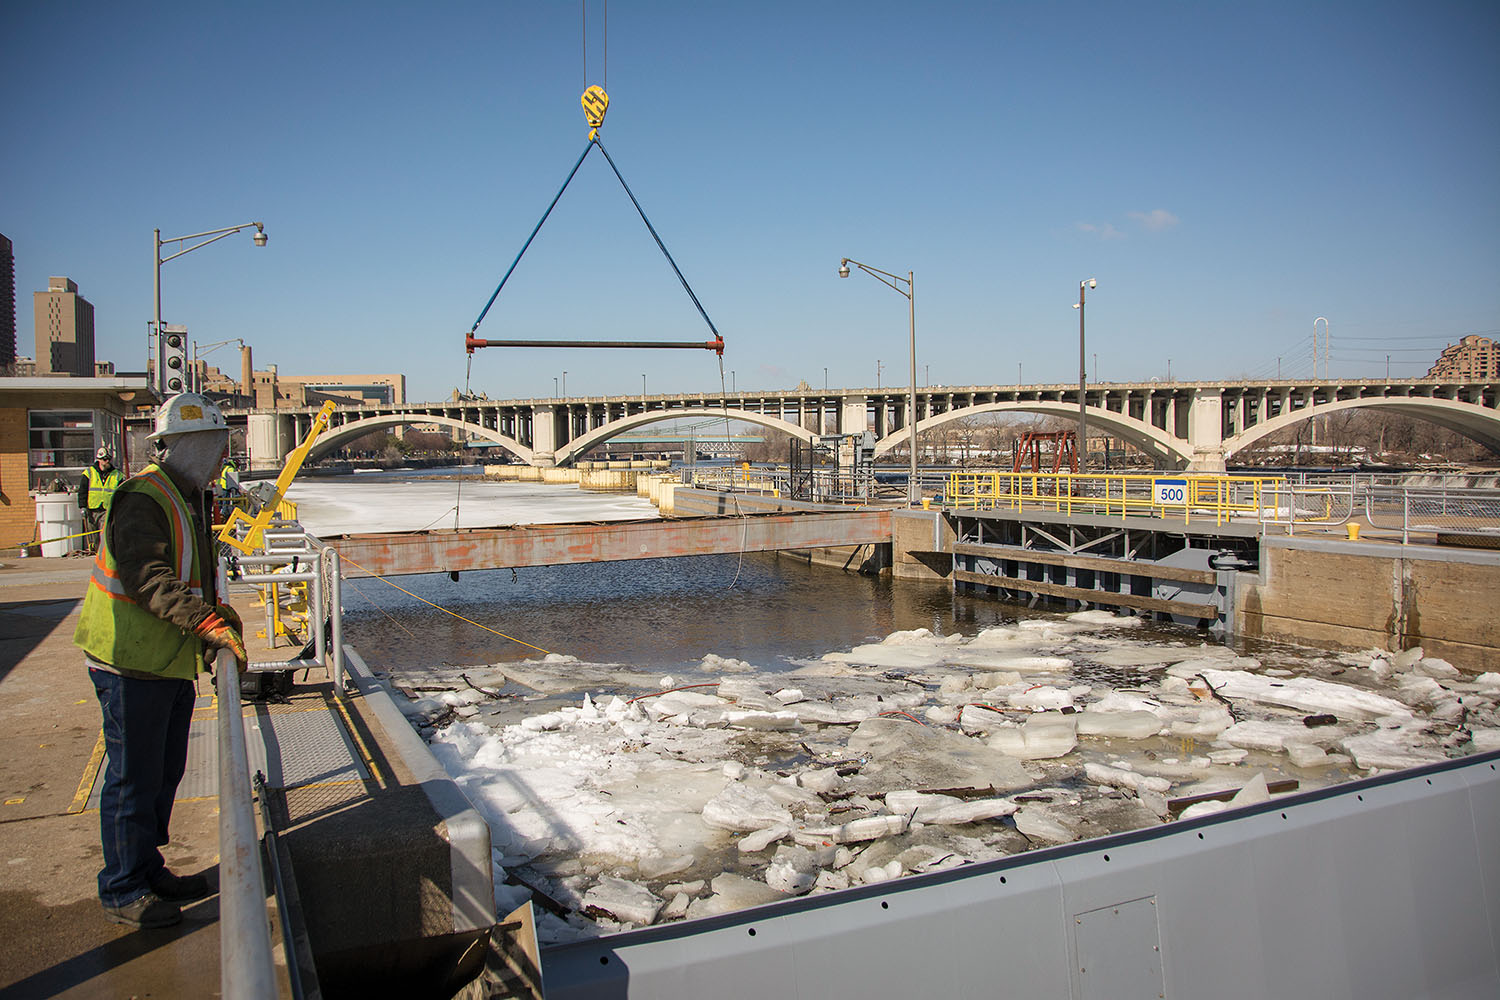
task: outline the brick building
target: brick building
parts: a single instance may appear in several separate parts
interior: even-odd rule
[[[1475,335],[1466,335],[1458,343],[1445,347],[1427,374],[1427,378],[1486,380],[1500,378],[1500,350],[1491,338]]]
[[[94,307],[78,293],[78,286],[68,277],[50,277],[48,291],[33,293],[36,353],[36,372],[38,376],[65,375],[88,378],[93,376],[95,357],[94,330]]]

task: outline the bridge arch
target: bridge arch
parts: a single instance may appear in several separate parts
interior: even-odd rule
[[[415,413],[399,413],[357,419],[325,430],[315,443],[308,456],[308,461],[314,461],[331,453],[349,442],[374,431],[403,425],[422,424],[438,424],[464,431],[498,444],[527,464],[532,463],[533,451],[514,439],[478,424],[444,416]]]
[[[1254,444],[1262,439],[1308,419],[1354,408],[1385,408],[1404,415],[1425,420],[1460,434],[1500,453],[1500,411],[1473,404],[1440,398],[1422,397],[1377,397],[1341,400],[1285,412],[1276,417],[1248,428],[1224,440],[1222,447],[1227,457]]]
[[[1086,410],[1088,425],[1107,429],[1149,455],[1164,467],[1183,468],[1191,456],[1183,449],[1186,444],[1153,425],[1113,410],[1090,406]],[[1028,412],[1076,419],[1078,411],[1077,403],[1037,400],[1021,400],[984,403],[955,409],[920,420],[916,427],[918,434],[939,427],[948,422],[991,412]],[[909,441],[911,431],[903,427],[876,442],[875,455],[880,456]]]
[[[687,418],[726,418],[726,411],[721,408],[692,407],[683,409],[651,410],[617,419],[575,439],[557,449],[556,460],[558,465],[570,464],[590,449],[620,434],[652,423]],[[786,433],[805,442],[812,442],[816,434],[784,419],[751,411],[731,409],[727,411],[727,420],[751,423]]]

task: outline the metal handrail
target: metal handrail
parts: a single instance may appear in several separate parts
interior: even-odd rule
[[[233,654],[221,649],[215,657],[219,764],[220,938],[221,993],[225,1000],[265,1000],[278,996],[266,906],[261,857],[252,804],[246,740],[240,706],[240,675]]]
[[[1043,508],[1066,514],[1092,513],[1123,518],[1134,516],[1180,519],[1187,524],[1195,517],[1212,517],[1217,525],[1238,518],[1261,518],[1266,494],[1282,483],[1281,477],[1237,476],[1176,472],[1152,474],[1126,473],[1085,474],[997,471],[949,473],[943,506],[962,509]],[[1160,484],[1175,488],[1175,499],[1166,500],[1157,488]]]
[[[1372,526],[1393,529],[1398,526],[1390,516],[1393,508],[1399,505],[1402,542],[1408,544],[1412,530],[1477,535],[1500,535],[1500,492],[1493,490],[1453,487],[1449,488],[1371,487],[1364,492],[1366,518]]]

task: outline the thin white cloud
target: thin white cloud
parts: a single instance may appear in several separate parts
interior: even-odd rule
[[[1124,238],[1125,234],[1109,223],[1096,224],[1084,222],[1080,222],[1076,224],[1077,231],[1097,235],[1100,239],[1111,240]]]
[[[1155,209],[1149,212],[1143,212],[1135,211],[1127,213],[1130,218],[1138,223],[1147,231],[1158,232],[1175,227],[1180,221],[1175,215],[1165,209]]]

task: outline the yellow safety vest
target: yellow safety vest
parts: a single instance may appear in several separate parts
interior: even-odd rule
[[[122,483],[123,477],[119,470],[112,468],[108,474],[101,475],[96,465],[90,463],[84,474],[89,484],[88,509],[104,509]]]
[[[122,669],[157,674],[167,678],[192,679],[202,668],[203,642],[199,637],[145,610],[125,592],[106,538],[99,548],[73,640],[94,660]],[[114,493],[139,492],[153,499],[165,512],[171,531],[171,557],[178,579],[201,598],[206,572],[188,506],[165,471],[154,464],[119,487]]]
[[[221,472],[218,483],[221,491],[227,492],[230,488],[229,476],[231,472],[235,472],[237,477],[237,471],[233,465],[226,463]]]

